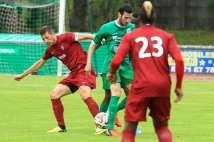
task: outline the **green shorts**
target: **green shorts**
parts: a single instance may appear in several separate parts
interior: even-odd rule
[[[124,86],[125,86],[130,84],[132,79],[133,79],[133,70],[129,70],[125,71],[118,70],[116,73],[117,77],[116,82],[121,84],[122,89]],[[107,73],[102,73],[103,89],[107,90],[111,90],[110,89],[111,82],[110,82],[106,79]]]

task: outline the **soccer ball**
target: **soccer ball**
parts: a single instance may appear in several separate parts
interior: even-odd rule
[[[108,113],[102,112],[98,113],[95,117],[95,124],[98,128],[105,129],[107,128],[108,122]]]

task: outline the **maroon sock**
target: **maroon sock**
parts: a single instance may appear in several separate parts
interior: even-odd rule
[[[135,132],[133,132],[129,130],[123,130],[122,135],[122,137],[121,142],[135,142],[135,134],[136,136]]]
[[[52,103],[52,105],[55,116],[58,123],[58,125],[60,125],[65,126],[64,117],[63,116],[64,108],[60,99],[51,99]]]
[[[94,101],[92,97],[89,97],[83,101],[87,104],[88,108],[94,118],[99,112],[99,107],[95,101]]]
[[[168,127],[166,126],[158,126],[160,127],[156,127],[155,130],[156,133],[159,140],[159,142],[172,142],[172,135]]]

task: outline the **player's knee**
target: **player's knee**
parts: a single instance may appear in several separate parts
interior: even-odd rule
[[[111,85],[111,90],[112,94],[110,95],[115,96],[120,96],[121,94],[121,90],[120,86],[115,85]]]
[[[81,99],[84,100],[88,98],[89,96],[90,98],[90,92],[85,91],[81,91],[80,94]]]
[[[61,95],[55,91],[51,91],[50,94],[50,98],[53,99],[57,99],[62,97],[62,95]]]
[[[165,121],[160,121],[153,119],[153,124],[155,128],[159,127],[160,126],[168,126],[168,121],[167,120]]]

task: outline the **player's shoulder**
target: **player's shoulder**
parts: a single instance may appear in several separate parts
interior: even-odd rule
[[[101,26],[101,28],[107,28],[112,26],[115,25],[115,21],[111,21],[107,23],[106,23]]]
[[[56,36],[59,38],[63,38],[68,36],[69,35],[73,35],[75,33],[69,32],[65,32],[67,33],[63,33]]]
[[[174,38],[174,35],[173,34],[169,32],[159,28],[155,28],[156,30],[155,34],[156,33],[161,33],[161,35],[166,37],[169,38]]]
[[[127,27],[135,28],[135,25],[130,22],[127,24]]]

